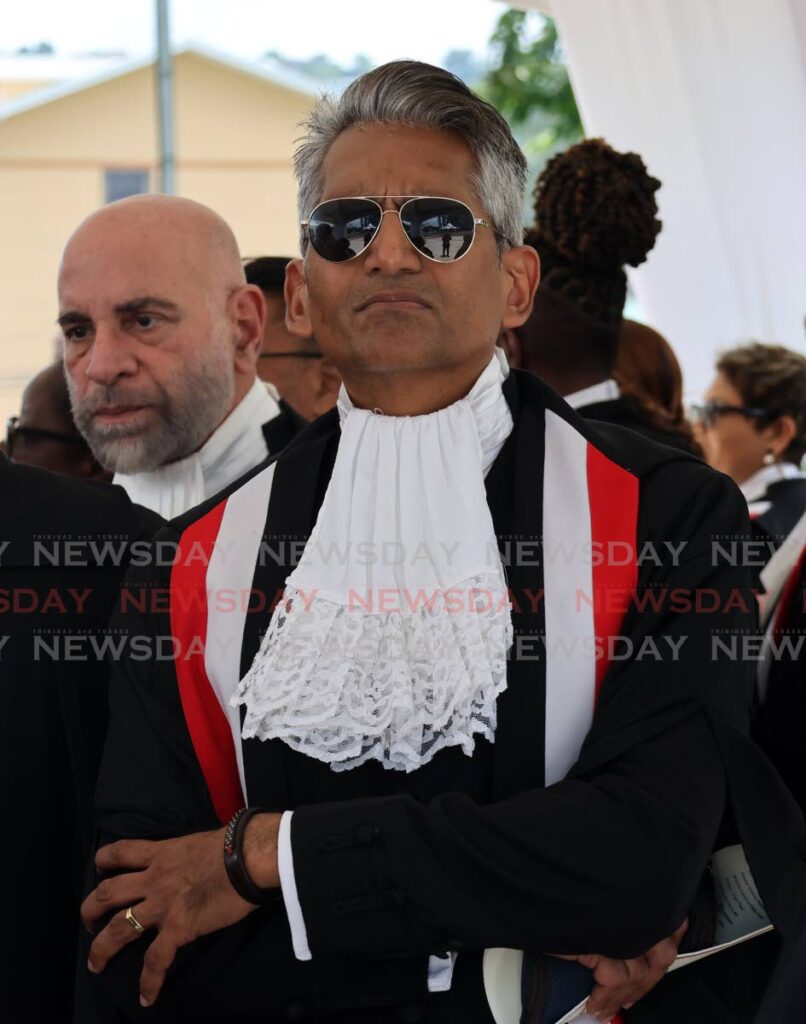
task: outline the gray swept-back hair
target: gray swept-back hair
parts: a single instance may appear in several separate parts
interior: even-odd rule
[[[338,97],[323,95],[303,125],[305,132],[294,155],[294,166],[298,184],[299,221],[306,219],[321,199],[324,160],[330,147],[340,133],[355,125],[370,123],[403,124],[408,126],[451,131],[461,137],[471,150],[476,167],[471,181],[498,235],[499,250],[522,244],[523,232],[521,215],[526,175],[526,161],[506,122],[494,108],[474,94],[458,77],[443,69],[421,62],[402,60],[383,65],[359,77]],[[301,237],[301,252],[305,252],[307,241],[303,230]]]

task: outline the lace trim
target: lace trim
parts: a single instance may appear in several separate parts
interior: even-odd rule
[[[297,751],[329,764],[334,771],[345,771],[376,759],[386,768],[410,772],[428,762],[442,747],[457,746],[471,756],[477,733],[492,741],[496,725],[496,698],[506,687],[506,655],[512,643],[511,604],[500,574],[476,576],[446,591],[386,594],[380,611],[368,611],[365,603],[338,603],[320,595],[287,587],[282,603],[276,608],[261,648],[231,703],[246,706],[242,737],[278,738]]]

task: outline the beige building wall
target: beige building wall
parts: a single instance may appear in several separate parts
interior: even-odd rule
[[[19,396],[25,381],[53,358],[58,264],[64,241],[83,218],[104,202],[105,169],[141,168],[150,170],[152,189],[156,182],[156,103],[153,68],[147,67],[124,74],[0,121],[0,221],[4,242],[0,250],[0,424],[19,409]],[[191,51],[179,54],[175,62],[177,193],[208,204],[232,224],[243,255],[293,255],[297,252],[296,193],[291,167],[294,140],[313,98]]]
[[[46,79],[38,80],[33,79],[31,80],[4,80],[0,81],[0,102],[19,97],[24,94],[50,85],[51,81]]]

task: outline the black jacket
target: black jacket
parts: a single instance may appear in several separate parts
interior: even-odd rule
[[[516,424],[486,479],[488,501],[502,549],[515,539],[529,552],[507,565],[516,637],[493,745],[478,740],[472,759],[450,748],[408,776],[372,764],[338,774],[274,741],[241,740],[236,726],[223,756],[184,717],[186,693],[213,692],[201,659],[193,664],[124,661],[116,665],[111,729],[99,786],[99,844],[123,837],[164,837],[217,827],[241,800],[275,810],[294,809],[292,840],[296,880],[313,960],[296,961],[282,904],[256,911],[244,922],[183,949],[156,1007],[139,1011],[137,983],[145,942],[130,944],[100,977],[84,977],[96,1006],[77,1020],[254,1021],[293,1019],[389,1022],[401,1020],[490,1021],[480,983],[481,950],[496,945],[557,953],[595,951],[619,957],[636,955],[673,931],[684,918],[721,825],[737,829],[773,920],[787,927],[791,885],[803,883],[804,871],[795,849],[798,815],[769,764],[745,736],[751,682],[748,667],[714,647],[754,627],[753,602],[743,568],[713,562],[713,536],[747,536],[745,503],[732,483],[696,460],[616,427],[586,423],[533,376],[513,372],[503,388]],[[633,655],[608,663],[590,730],[566,780],[544,787],[547,668],[557,626],[547,630],[544,607],[562,568],[538,556],[544,524],[546,423],[582,438],[591,480],[602,465],[634,495],[633,551],[666,551],[660,559],[643,556],[637,568],[640,600],[601,627],[604,634],[627,639]],[[268,552],[240,582],[253,596],[255,609],[230,624],[241,636],[239,661],[214,682],[242,677],[258,648],[275,597],[293,565],[293,542],[309,535],[330,476],[339,436],[336,413],[321,418],[280,456],[242,483],[170,524],[157,538],[189,548],[194,540],[214,544],[224,507],[267,500],[255,514]],[[179,626],[187,640],[205,627],[186,610],[212,599],[209,571],[197,584],[178,567],[131,572],[128,585],[135,592],[173,585],[174,616],[145,604],[116,625],[131,634],[164,634]],[[455,985],[448,994],[426,992],[427,957],[458,951]],[[637,651],[685,637],[678,660],[637,657]],[[607,530],[620,496],[605,492],[595,516]],[[546,502],[564,502],[567,479],[561,475]],[[698,591],[711,593],[709,614],[695,611]],[[235,755],[240,747],[247,795],[242,795]],[[687,1021],[714,1021],[692,1005]],[[660,1020],[635,1009],[629,1020]],[[663,544],[683,544],[677,560]],[[580,522],[592,515],[593,505],[579,508]]]
[[[652,440],[681,450],[691,454],[698,454],[690,437],[678,430],[662,430],[650,423],[645,413],[637,401],[632,396],[622,395],[617,398],[596,402],[579,407],[577,411],[586,419],[623,426],[635,431]]]
[[[47,1020],[56,1023],[70,1020],[80,891],[89,844],[94,785],[108,718],[107,693],[108,666],[88,640],[105,632],[128,561],[131,543],[152,534],[163,522],[158,516],[131,503],[122,488],[100,483],[87,483],[47,471],[16,465],[0,454],[0,748],[0,769],[4,839],[0,853],[1,917],[6,938],[0,966],[0,1017],[6,1021]]]
[[[751,518],[753,533],[760,540],[768,542],[771,557],[773,550],[780,546],[806,511],[806,478],[792,478],[777,481],[769,485],[763,495],[750,504]],[[753,515],[755,507],[764,509],[759,514]]]
[[[269,454],[273,456],[278,455],[287,444],[308,425],[307,421],[282,398],[278,402],[281,411],[280,414],[262,425],[262,430]]]

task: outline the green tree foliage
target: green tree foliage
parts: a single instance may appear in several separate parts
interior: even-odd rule
[[[571,144],[583,137],[583,129],[554,22],[534,12],[508,10],[500,17],[490,42],[493,55],[492,65],[479,90],[499,111],[519,134],[531,135],[529,149],[536,153],[556,149],[560,143]]]
[[[446,53],[441,62],[442,66],[456,75],[472,88],[476,88],[485,76],[486,65],[475,55],[471,51],[464,49],[453,49]]]

